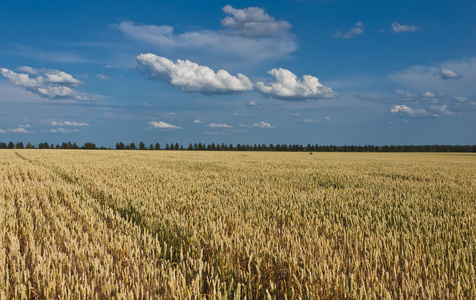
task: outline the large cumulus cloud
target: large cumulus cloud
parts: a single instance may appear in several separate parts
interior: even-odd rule
[[[252,83],[248,77],[240,73],[235,76],[232,75],[225,70],[221,69],[216,72],[207,66],[197,64],[188,60],[178,60],[174,62],[166,58],[150,53],[137,55],[136,59],[139,65],[139,71],[143,74],[151,79],[156,79],[169,84],[174,87],[186,92],[199,93],[207,95],[220,94],[232,94],[255,90],[268,97],[284,100],[297,101],[312,99],[321,99],[338,97],[332,89],[321,84],[316,77],[309,75],[304,75],[302,79],[298,79],[296,75],[289,70],[281,68],[272,70],[267,72],[274,78],[266,83],[262,82]]]
[[[253,85],[249,79],[243,74],[238,74],[235,76],[230,75],[227,71],[223,70],[214,71],[210,68],[187,60],[178,60],[175,62],[163,57],[149,53],[138,55],[136,59],[140,66],[140,71],[151,79],[158,79],[168,83],[184,91],[191,92],[195,92],[205,94],[226,94],[237,93],[247,91],[252,89]]]
[[[4,77],[8,79],[11,84],[20,87],[41,97],[51,99],[69,99],[77,101],[92,101],[100,98],[100,96],[82,93],[79,92],[72,88],[82,84],[82,82],[76,79],[70,74],[58,70],[42,69],[36,69],[26,66],[16,69],[20,72],[16,72],[5,68],[0,68],[0,72]]]

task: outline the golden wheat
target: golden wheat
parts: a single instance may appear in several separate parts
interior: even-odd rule
[[[469,154],[416,154],[316,153],[312,156],[306,153],[133,151],[2,150],[0,154],[0,291],[1,298],[175,298],[306,298],[458,298],[476,298],[476,156]]]

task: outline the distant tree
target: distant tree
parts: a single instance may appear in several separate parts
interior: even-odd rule
[[[30,143],[28,142],[26,146],[26,149],[34,149],[34,146]]]
[[[165,150],[171,150],[169,148],[169,144],[167,143],[165,147]]]
[[[149,150],[153,150],[154,148],[153,144],[150,144],[149,146]]]
[[[156,143],[154,149],[156,150],[160,150],[160,144],[158,143]]]
[[[135,144],[134,143],[130,143],[129,147],[131,151],[132,150],[136,150],[137,149]]]
[[[22,142],[18,142],[16,145],[16,148],[19,149],[24,149],[24,146]]]
[[[145,144],[141,141],[139,144],[139,150],[146,150]]]
[[[192,143],[190,143],[187,149],[188,150],[193,150],[193,148]]]
[[[8,147],[6,143],[0,142],[0,149],[7,149]]]
[[[8,148],[10,149],[14,149],[15,147],[15,145],[11,140],[8,144]]]
[[[120,142],[117,142],[119,143],[116,143],[116,149],[119,150],[124,150],[125,148],[125,147],[124,143]]]
[[[90,150],[94,149],[98,149],[96,145],[97,144],[95,144],[91,142],[87,142],[80,148],[84,149],[88,149]]]
[[[179,150],[180,148],[178,143],[175,143],[175,150]]]

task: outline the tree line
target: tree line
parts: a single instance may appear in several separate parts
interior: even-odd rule
[[[371,145],[358,146],[350,145],[339,146],[333,145],[328,145],[308,144],[305,146],[298,144],[251,144],[234,144],[216,143],[207,144],[203,143],[190,143],[186,148],[178,143],[167,143],[163,148],[160,143],[151,144],[148,146],[141,141],[138,145],[134,143],[125,144],[121,142],[116,143],[115,150],[178,150],[201,151],[275,151],[298,152],[476,152],[476,145],[390,145],[379,146]],[[22,141],[15,143],[11,141],[8,144],[0,141],[0,149],[89,149],[94,150],[99,149],[103,150],[112,149],[111,147],[97,146],[95,143],[87,142],[80,146],[74,142],[63,142],[62,145],[44,142],[40,143],[36,146],[30,143],[24,145]]]

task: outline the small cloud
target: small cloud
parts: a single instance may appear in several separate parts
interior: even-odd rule
[[[266,83],[258,82],[255,85],[256,90],[267,96],[269,96],[283,100],[298,100],[314,99],[333,98],[338,95],[330,88],[322,85],[316,77],[309,75],[304,75],[302,80],[297,79],[297,76],[287,69],[280,68],[278,69],[273,69],[268,72],[274,79],[274,81]]]
[[[2,134],[6,134],[8,132],[4,131],[6,130],[0,129],[0,133]]]
[[[412,25],[404,25],[400,24],[397,22],[393,22],[392,25],[392,30],[394,33],[407,32],[413,32],[418,30],[418,28],[416,26]]]
[[[23,127],[21,127],[19,126],[18,128],[8,129],[8,132],[17,133],[31,133],[31,132],[27,130]]]
[[[447,105],[439,105],[435,106],[430,106],[430,109],[434,112],[440,115],[451,115],[455,114],[451,111],[447,109]]]
[[[418,95],[408,91],[397,89],[396,88],[395,93],[398,94],[401,98],[408,99],[414,98],[418,97]]]
[[[71,75],[62,71],[46,69],[34,69],[28,66],[24,66],[17,69],[24,73],[15,72],[5,68],[0,68],[0,73],[9,80],[10,83],[16,86],[20,87],[41,97],[51,99],[69,99],[77,101],[93,101],[101,98],[101,96],[81,93],[71,88],[83,83],[76,79]],[[39,75],[34,78],[30,78],[30,75]]]
[[[180,129],[181,127],[174,125],[166,123],[162,121],[156,122],[157,121],[152,121],[148,123],[150,126],[150,128],[154,128],[169,129]]]
[[[223,135],[226,133],[222,132],[218,132],[214,131],[216,132],[205,132],[206,135]]]
[[[97,76],[96,74],[97,78],[104,80],[110,80],[110,77],[106,76],[108,75],[102,74],[97,74]]]
[[[232,128],[232,126],[227,124],[219,124],[211,123],[207,125],[211,128]]]
[[[362,22],[357,22],[354,27],[350,28],[350,29],[348,32],[344,33],[338,30],[336,30],[333,36],[339,38],[343,38],[347,39],[355,37],[354,36],[363,34],[365,30],[365,27]]]
[[[420,117],[437,116],[437,115],[430,113],[427,111],[423,109],[419,109],[415,110],[405,105],[395,105],[391,108],[390,113],[392,114],[404,116],[416,117]]]
[[[203,123],[199,120],[197,119],[193,121],[193,123],[198,124]]]
[[[227,5],[222,9],[228,16],[221,21],[221,25],[226,28],[230,28],[240,36],[248,38],[267,38],[277,36],[291,28],[291,24],[286,21],[277,21],[266,13],[262,8],[256,7],[250,7],[242,9],[236,9],[229,5]]]
[[[441,68],[439,72],[439,75],[441,79],[448,80],[452,80],[450,79],[456,80],[460,79],[462,76],[459,74],[449,69],[443,68]]]
[[[249,101],[247,105],[246,106],[253,109],[263,109],[266,107],[257,104],[255,101]]]
[[[301,117],[301,115],[296,113],[292,114],[290,114],[290,117]]]
[[[140,66],[140,72],[152,79],[156,79],[167,83],[177,88],[187,92],[192,92],[201,93],[206,95],[217,94],[232,94],[252,90],[253,84],[245,75],[238,73],[237,76],[232,76],[226,71],[222,69],[216,72],[206,66],[199,65],[188,60],[178,60],[175,62],[163,57],[149,53],[138,55],[136,59]]]
[[[409,91],[401,90],[396,89],[395,93],[399,95],[398,101],[405,101],[409,102],[420,101],[432,102],[434,103],[438,102],[438,99],[446,97],[445,96],[445,95],[441,93],[435,93],[428,91],[427,91],[422,94],[416,94]]]
[[[168,113],[163,114],[163,117],[170,118],[172,118],[176,116],[176,113],[172,112]]]
[[[254,123],[251,127],[265,128],[276,128],[274,127],[269,123],[262,121],[261,121],[257,123]]]
[[[16,68],[16,71],[18,71],[32,75],[38,75],[38,71],[35,69],[31,67],[27,66],[23,66]]]
[[[44,131],[46,132],[53,133],[70,133],[79,132],[79,130],[77,129],[66,129],[59,127],[61,128],[57,128]]]
[[[68,121],[66,121],[60,122],[53,121],[49,124],[52,126],[71,126],[75,127],[88,126],[90,125],[84,122],[78,122],[72,121],[74,122]]]
[[[302,121],[305,123],[321,123],[331,121],[331,118],[328,116],[323,117],[318,119],[311,119],[307,118]]]
[[[436,96],[434,93],[427,91],[422,95],[424,99],[425,98],[435,98]]]

